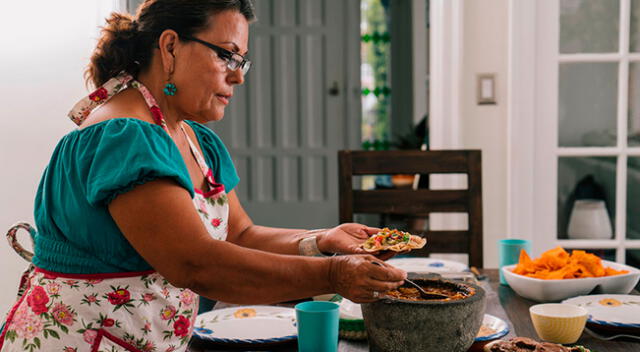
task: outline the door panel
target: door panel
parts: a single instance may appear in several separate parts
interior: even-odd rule
[[[243,205],[256,224],[274,226],[310,228],[332,226],[338,222],[337,165],[337,150],[347,148],[345,134],[351,117],[359,120],[359,116],[345,116],[347,98],[344,93],[347,72],[344,68],[346,60],[345,39],[344,1],[336,0],[255,0],[258,21],[251,26],[249,49],[253,66],[243,86],[236,88],[236,92],[223,120],[208,124],[225,142],[237,167],[241,180],[236,190]],[[336,84],[339,93],[329,95],[328,90]]]

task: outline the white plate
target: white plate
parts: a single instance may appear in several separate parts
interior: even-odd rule
[[[468,271],[467,265],[454,261],[430,258],[392,258],[387,261],[387,263],[408,272],[417,273],[431,273],[454,272]]]
[[[295,310],[291,308],[271,306],[239,306],[210,311],[197,316],[194,329],[194,336],[201,339],[218,343],[233,344],[269,344],[289,341],[297,338],[297,330]]]
[[[345,298],[344,297],[340,304],[339,312],[340,314],[340,319],[355,320],[363,320],[363,316],[360,304],[351,301]]]
[[[509,333],[509,328],[507,323],[503,320],[499,318],[489,314],[485,314],[483,319],[482,326],[492,329],[496,331],[495,333],[489,335],[476,337],[475,340],[476,342],[481,341],[488,341],[496,339],[504,336]]]
[[[503,266],[502,270],[504,277],[511,288],[522,297],[541,302],[547,302],[558,301],[569,298],[588,294],[598,288],[600,293],[615,294],[627,294],[634,288],[640,278],[640,270],[630,266],[613,262],[602,260],[602,265],[618,270],[629,270],[627,274],[593,278],[564,279],[560,280],[546,280],[534,278],[516,274],[511,271],[516,265]]]
[[[626,295],[603,294],[597,295],[580,296],[562,301],[565,303],[576,305],[585,308],[589,313],[588,322],[594,324],[614,327],[629,328],[636,328],[640,329],[640,295]]]

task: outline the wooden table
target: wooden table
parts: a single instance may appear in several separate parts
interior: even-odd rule
[[[499,284],[497,269],[486,269],[482,272],[489,277],[489,282],[484,282],[483,286],[487,287],[487,313],[510,321],[511,331],[507,337],[520,336],[538,339],[530,318],[528,310],[530,306],[537,303],[518,296],[511,288]],[[598,352],[623,352],[640,351],[640,341],[626,340],[601,341],[592,337],[584,332],[577,343]],[[369,351],[366,341],[351,341],[340,339],[338,348],[339,352],[362,352]],[[247,350],[242,348],[220,347],[213,347],[209,345],[201,345],[194,339],[189,349],[192,352],[227,351],[236,350]],[[296,340],[286,344],[267,348],[251,347],[251,350],[290,351],[296,351]],[[633,294],[639,294],[635,290]]]

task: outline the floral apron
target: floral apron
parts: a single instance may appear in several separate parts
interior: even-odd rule
[[[21,278],[17,302],[10,311],[0,338],[0,351],[93,351],[184,351],[187,347],[197,312],[198,296],[188,289],[174,287],[156,271],[97,274],[68,274],[50,272],[30,265]],[[224,241],[227,235],[228,201],[223,185],[215,182],[211,171],[199,151],[182,128],[189,143],[191,151],[207,180],[210,190],[206,192],[196,189],[193,202],[206,228],[213,238]],[[76,105],[69,115],[76,124],[80,125],[92,110],[126,87],[136,88],[142,93],[156,123],[168,132],[164,118],[154,98],[146,88],[127,74],[122,74],[110,80]],[[16,233],[19,228],[27,229],[33,238],[38,235],[28,224],[20,223],[10,229],[7,235],[12,246],[23,258],[30,261],[32,254],[25,250],[16,240]]]

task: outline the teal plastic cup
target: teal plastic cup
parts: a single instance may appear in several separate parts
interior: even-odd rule
[[[518,263],[521,250],[523,249],[529,254],[531,254],[531,240],[515,239],[504,239],[499,241],[499,271],[500,283],[508,286],[508,283],[506,281],[502,272],[502,267],[505,266]]]
[[[310,301],[301,303],[295,306],[297,322],[298,336],[298,352],[336,352],[338,347],[339,317],[339,305],[333,302],[321,301]]]

